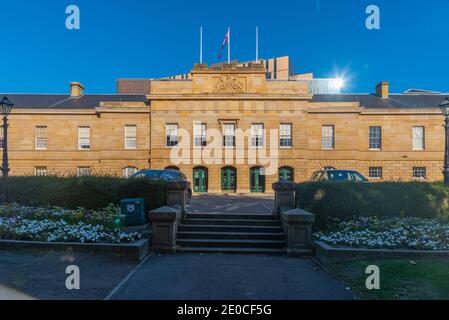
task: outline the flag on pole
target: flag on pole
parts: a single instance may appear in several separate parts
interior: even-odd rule
[[[228,44],[229,40],[229,29],[228,32],[226,34],[221,47],[220,51],[218,55],[218,59],[221,59],[222,57],[223,51],[226,45]]]

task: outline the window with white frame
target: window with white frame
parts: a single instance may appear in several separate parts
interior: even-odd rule
[[[374,150],[381,150],[382,146],[382,128],[379,126],[373,126],[369,127],[369,149]]]
[[[77,170],[77,175],[78,177],[89,176],[91,175],[91,168],[86,166],[86,167],[84,166],[82,167],[78,167]]]
[[[369,178],[374,179],[382,179],[383,177],[383,168],[381,167],[370,167],[369,170]]]
[[[47,130],[47,126],[36,126],[35,129],[35,146],[36,150],[46,150],[48,146]]]
[[[48,174],[48,170],[46,166],[37,166],[39,167],[35,167],[35,176],[46,176]]]
[[[166,127],[166,146],[169,147],[174,147],[178,146],[178,124],[167,124]]]
[[[236,140],[235,135],[235,124],[229,123],[225,124],[223,124],[223,143],[224,147],[235,147]]]
[[[90,148],[90,127],[86,126],[82,126],[84,127],[78,127],[78,149],[81,150],[89,150]]]
[[[134,174],[138,172],[138,169],[135,167],[134,167],[128,166],[130,167],[125,167],[123,170],[123,177],[127,179],[128,178],[129,178]]]
[[[194,146],[197,147],[206,147],[207,143],[206,130],[207,129],[206,124],[202,123],[194,123]]]
[[[322,148],[325,149],[329,150],[334,149],[335,142],[334,133],[334,126],[332,125],[323,125],[322,128]]]
[[[425,180],[426,178],[426,168],[424,167],[413,167],[413,178],[416,179],[421,180]]]
[[[125,128],[125,149],[137,149],[137,126],[135,125],[126,125]]]
[[[262,124],[253,124],[251,127],[251,146],[254,147],[263,147],[264,145],[264,125]]]
[[[413,133],[412,131],[413,137],[413,150],[424,150],[425,148],[425,128],[422,126],[415,126],[417,127],[413,127]]]
[[[280,147],[287,148],[291,148],[292,146],[292,124],[281,124],[280,127]]]

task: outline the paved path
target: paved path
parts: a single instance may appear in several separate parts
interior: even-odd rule
[[[125,260],[121,256],[74,252],[44,252],[32,250],[2,250],[0,252],[0,300],[26,300],[31,299],[56,300],[100,300],[105,298],[122,280],[127,275],[137,266],[136,262]],[[69,291],[64,284],[68,276],[65,272],[68,265],[77,265],[80,269],[80,290]]]
[[[274,196],[267,195],[261,196],[227,196],[201,195],[193,197],[188,209],[192,213],[222,213],[229,214],[227,213],[262,214],[271,214],[273,209],[274,201]]]
[[[142,300],[283,300],[309,300],[314,299],[333,300],[354,299],[353,294],[340,283],[326,273],[320,270],[312,261],[300,258],[295,258],[263,256],[223,255],[201,255],[179,254],[177,255],[155,255],[149,258],[111,297],[115,300],[127,300],[131,299]]]

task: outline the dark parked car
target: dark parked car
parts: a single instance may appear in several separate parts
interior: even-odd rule
[[[314,173],[309,181],[312,182],[355,182],[364,183],[368,181],[363,175],[356,171],[350,170],[322,170]]]
[[[139,178],[144,177],[152,180],[159,181],[188,181],[188,188],[186,196],[187,202],[189,204],[191,200],[192,194],[191,182],[188,179],[182,172],[175,170],[170,169],[168,170],[143,170],[139,171],[131,176],[131,178]]]

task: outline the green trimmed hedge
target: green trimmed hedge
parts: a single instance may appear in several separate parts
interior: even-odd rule
[[[299,184],[297,188],[297,202],[300,208],[316,214],[320,221],[324,217],[334,217],[345,218],[355,216],[376,216],[399,217],[415,217],[449,219],[449,188],[441,183],[426,183],[412,182],[410,183],[309,183]]]
[[[110,204],[119,204],[122,199],[129,198],[144,198],[147,208],[151,210],[165,205],[166,201],[166,191],[164,185],[144,178],[140,179],[124,179],[112,177],[91,176],[87,177],[70,177],[66,178],[49,176],[43,177],[11,177],[8,179],[9,183],[9,197],[11,202],[33,206],[57,206],[72,209],[80,207],[88,209],[98,209],[107,207]]]

